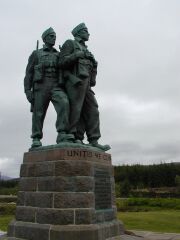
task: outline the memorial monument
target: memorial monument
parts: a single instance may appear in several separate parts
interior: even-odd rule
[[[96,84],[97,62],[93,55],[87,48],[85,43],[89,38],[88,30],[83,22],[73,29],[72,33],[75,38],[74,40],[67,40],[62,47],[60,53],[53,48],[55,41],[55,32],[51,27],[43,33],[42,36],[45,45],[42,49],[34,51],[29,59],[24,84],[27,98],[32,105],[33,116],[32,125],[32,145],[28,152],[24,153],[24,157],[20,172],[20,180],[18,198],[15,219],[9,225],[7,239],[24,240],[105,240],[118,235],[124,232],[123,224],[116,218],[115,187],[111,155],[104,152],[110,149],[110,145],[101,145],[98,141],[101,135],[100,130],[98,105],[91,87]],[[57,144],[43,147],[41,141],[42,135],[43,123],[48,105],[51,100],[57,112],[57,119],[56,126],[58,134],[57,139]],[[85,133],[87,136],[88,144],[83,143]]]

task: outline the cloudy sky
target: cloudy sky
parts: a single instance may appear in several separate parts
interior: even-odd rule
[[[180,162],[180,13],[180,0],[174,0],[63,0],[0,0],[0,27],[1,31],[0,62],[0,77],[1,81],[0,108],[0,171],[5,175],[16,177],[19,175],[19,167],[22,162],[23,154],[30,147],[31,141],[30,137],[31,131],[31,115],[28,104],[23,91],[23,80],[28,57],[35,48],[37,38],[42,46],[41,34],[45,29],[51,26],[56,30],[57,36],[56,48],[67,39],[72,38],[70,31],[81,22],[86,22],[91,35],[88,44],[89,48],[94,54],[99,63],[97,85],[94,89],[98,101],[101,118],[101,129],[102,137],[99,143],[107,143],[111,145],[111,150],[114,165],[140,163],[144,164],[166,162]],[[55,144],[56,134],[55,125],[56,115],[54,109],[50,106],[45,120],[43,145]]]

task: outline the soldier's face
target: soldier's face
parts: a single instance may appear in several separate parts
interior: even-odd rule
[[[47,35],[45,39],[45,43],[53,46],[55,44],[56,38],[56,34],[52,34],[54,33]]]
[[[83,29],[79,31],[78,34],[84,41],[88,41],[89,39],[90,34],[89,33],[87,29]]]

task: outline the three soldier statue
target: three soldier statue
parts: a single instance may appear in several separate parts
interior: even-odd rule
[[[44,45],[42,49],[38,49],[34,51],[29,58],[28,64],[26,68],[26,74],[24,80],[24,88],[27,99],[31,103],[32,119],[32,143],[31,147],[34,148],[42,146],[41,140],[43,136],[43,124],[48,106],[51,100],[57,113],[56,128],[58,133],[56,142],[59,144],[65,142],[84,144],[83,141],[85,133],[90,146],[96,147],[104,151],[106,151],[110,149],[109,145],[102,145],[97,142],[101,135],[100,133],[99,114],[98,105],[91,87],[95,86],[96,82],[97,66],[97,62],[92,54],[88,49],[85,43],[89,38],[88,30],[85,24],[81,23],[72,30],[72,35],[74,36],[74,40],[67,40],[63,45],[59,53],[54,47],[56,39],[56,32],[51,28],[47,29],[42,35],[42,38]]]

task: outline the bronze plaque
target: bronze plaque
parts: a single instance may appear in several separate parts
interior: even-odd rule
[[[108,209],[112,207],[111,205],[112,203],[111,198],[112,194],[111,189],[111,180],[109,171],[104,169],[96,168],[95,169],[95,206],[96,210],[104,209]]]

